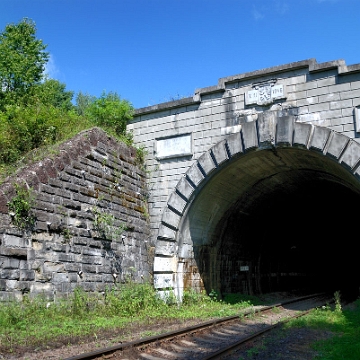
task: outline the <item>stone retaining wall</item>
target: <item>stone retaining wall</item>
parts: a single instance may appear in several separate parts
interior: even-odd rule
[[[47,158],[20,171],[0,186],[0,300],[4,301],[13,298],[21,299],[23,295],[29,293],[32,297],[42,293],[51,300],[71,293],[75,287],[80,286],[87,291],[102,291],[119,283],[130,279],[137,282],[150,280],[152,270],[152,249],[148,241],[149,232],[148,221],[146,175],[136,161],[136,149],[116,141],[97,127],[79,134],[59,147],[58,154]],[[16,211],[11,211],[9,204],[20,197],[22,189],[31,205],[28,222],[24,221],[16,225]]]

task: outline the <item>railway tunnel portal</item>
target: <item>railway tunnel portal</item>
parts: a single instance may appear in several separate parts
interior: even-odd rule
[[[153,224],[154,262],[154,285],[161,292],[174,291],[179,298],[185,289],[215,291],[219,294],[232,293],[256,294],[277,291],[304,290],[346,291],[358,294],[360,283],[360,267],[356,250],[357,228],[357,208],[360,197],[360,146],[357,141],[356,118],[358,108],[353,106],[357,100],[351,100],[351,116],[344,118],[345,110],[340,113],[337,122],[353,122],[352,132],[339,131],[331,125],[329,112],[304,113],[300,101],[270,100],[251,109],[245,105],[253,90],[247,91],[249,81],[242,88],[243,76],[237,85],[246,99],[243,104],[230,101],[240,90],[220,91],[234,86],[234,78],[222,80],[217,89],[202,89],[202,95],[189,106],[181,102],[173,109],[156,108],[158,115],[139,115],[135,122],[149,138],[149,129],[144,129],[144,119],[148,128],[154,119],[159,127],[159,121],[169,124],[166,133],[153,134],[147,148],[149,152],[148,165],[153,171],[153,185],[150,180],[149,214]],[[291,69],[291,76],[303,74],[302,67],[312,66],[311,61],[304,64],[290,65],[249,75],[250,78],[276,73],[286,84],[287,72]],[[325,78],[305,71],[305,83],[316,80],[316,87],[330,81],[339,82],[339,69],[332,74],[327,72]],[[201,139],[197,139],[198,120],[204,121],[206,95],[211,101],[211,121],[203,127]],[[164,150],[162,142],[172,143],[184,148],[175,155]],[[221,111],[214,112],[214,102],[220,98],[224,104]],[[328,86],[324,91],[324,99],[335,96]],[[214,123],[218,123],[219,136],[214,136]],[[290,96],[288,89],[286,100],[297,98],[296,92]],[[191,146],[187,147],[186,142],[189,137]],[[315,109],[325,109],[324,104]]]
[[[214,169],[201,180],[205,183],[189,200],[189,207],[181,218],[177,237],[178,249],[178,288],[205,287],[208,293],[214,290],[219,294],[240,292],[249,294],[291,290],[313,290],[357,292],[360,284],[360,274],[356,251],[351,251],[357,232],[356,228],[357,216],[354,206],[359,200],[360,184],[354,172],[354,164],[345,163],[354,160],[354,152],[360,151],[358,146],[345,137],[324,129],[295,123],[293,117],[277,118],[273,115],[260,117],[257,122],[244,127],[236,141],[249,144],[248,133],[255,134],[256,128],[260,129],[259,138],[263,138],[263,142],[231,159],[230,140],[216,146],[224,146],[230,153],[227,163]],[[267,129],[262,133],[261,122],[269,120],[273,116],[274,133],[270,134]],[[182,188],[180,183],[177,190],[180,197]],[[168,206],[176,210],[175,201]],[[191,177],[187,175],[189,183],[193,184]],[[281,137],[286,133],[288,138]]]

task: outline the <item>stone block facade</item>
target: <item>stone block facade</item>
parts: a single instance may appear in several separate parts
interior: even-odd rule
[[[192,165],[211,148],[232,134],[239,133],[244,124],[257,119],[259,114],[270,110],[279,111],[281,116],[295,116],[297,122],[305,123],[328,128],[355,140],[360,141],[360,120],[356,121],[356,115],[360,110],[360,64],[348,65],[342,60],[319,63],[314,59],[310,59],[242,74],[220,78],[217,85],[196,89],[194,96],[135,110],[135,118],[127,128],[133,132],[135,143],[144,146],[148,154],[146,163],[149,173],[149,210],[152,242],[156,241],[164,210],[171,195],[180,180]],[[161,157],[157,150],[157,144],[164,139],[174,139],[175,147],[175,139],[191,135],[191,153],[183,153],[181,149],[170,157]],[[268,101],[251,101],[249,97],[266,86],[274,88]],[[283,90],[280,95],[274,95],[275,90]]]
[[[333,159],[351,172],[351,176],[357,176],[359,162],[360,130],[360,64],[348,65],[342,60],[319,63],[314,59],[301,61],[219,79],[217,85],[196,90],[194,96],[136,110],[134,119],[127,127],[133,132],[135,143],[144,146],[148,153],[146,162],[149,175],[149,206],[151,241],[155,248],[154,271],[154,284],[161,292],[173,287],[179,296],[187,285],[193,288],[203,288],[198,269],[204,262],[204,255],[195,255],[211,243],[215,233],[214,229],[220,219],[242,195],[264,177],[255,170],[277,163],[272,159],[236,162],[236,158],[241,158],[264,149],[274,149],[278,147],[301,148],[313,151]],[[247,179],[232,182],[233,178],[240,179],[242,174],[251,173]],[[310,165],[318,172],[316,160]],[[208,269],[216,263],[210,258]],[[222,171],[229,163],[228,173]],[[237,170],[231,174],[230,167]]]
[[[19,171],[0,186],[0,300],[21,299],[24,294],[32,296],[42,294],[51,299],[68,295],[78,286],[87,291],[103,291],[129,279],[136,281],[150,281],[152,272],[151,248],[149,241],[146,174],[137,162],[136,149],[117,141],[97,127],[83,132],[59,146],[57,153]],[[20,195],[19,189],[23,189],[32,205],[29,214],[34,221],[23,226],[16,226],[14,222],[15,213],[10,210],[9,204]]]

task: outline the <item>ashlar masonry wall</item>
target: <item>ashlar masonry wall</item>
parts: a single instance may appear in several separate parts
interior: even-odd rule
[[[333,132],[345,139],[351,139],[352,147],[357,148],[360,136],[360,64],[346,65],[344,59],[320,63],[314,59],[310,59],[218,79],[217,85],[196,89],[194,96],[136,110],[134,120],[127,126],[133,133],[135,143],[144,146],[148,154],[146,163],[149,174],[149,210],[151,233],[150,240],[155,247],[154,270],[154,284],[157,289],[166,291],[171,288],[182,290],[188,283],[193,288],[202,288],[198,267],[202,260],[195,262],[194,238],[197,233],[196,243],[202,245],[211,244],[213,233],[211,229],[236,199],[233,190],[220,199],[220,187],[212,194],[201,196],[206,183],[232,157],[231,144],[236,144],[237,149],[234,154],[242,153],[243,149],[256,149],[266,127],[272,124],[278,129],[275,119],[287,118],[304,128],[310,128],[309,135],[315,132],[327,134]],[[193,204],[202,202],[206,205],[195,208]],[[221,208],[218,200],[222,200],[225,205]],[[275,138],[268,139],[274,146]],[[318,147],[322,153],[324,144]],[[325,136],[322,141],[328,141]]]
[[[194,96],[135,110],[134,120],[128,125],[128,129],[133,132],[135,143],[144,146],[148,154],[146,163],[149,174],[149,210],[152,242],[155,244],[166,205],[177,184],[187,171],[201,156],[218,143],[232,134],[239,133],[243,123],[255,121],[260,113],[276,110],[295,117],[297,122],[307,123],[331,129],[358,141],[360,136],[360,64],[348,65],[342,60],[319,63],[314,59],[309,59],[246,73],[220,78],[217,85],[196,89]],[[272,90],[267,93],[267,88]]]
[[[145,173],[137,163],[136,149],[117,141],[98,128],[94,128],[79,134],[59,147],[57,154],[23,169],[0,186],[0,300],[4,301],[13,298],[21,299],[24,294],[32,296],[43,294],[50,299],[64,296],[72,292],[79,285],[86,291],[103,291],[129,279],[140,282],[150,280],[152,269],[151,248],[148,242],[147,190]],[[23,224],[24,228],[14,225],[15,215],[8,206],[19,194],[18,189],[25,189],[25,193],[32,196],[30,215],[34,221]]]

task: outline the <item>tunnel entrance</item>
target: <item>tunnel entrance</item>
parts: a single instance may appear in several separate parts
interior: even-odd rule
[[[359,196],[340,183],[318,179],[312,175],[313,179],[297,184],[284,183],[282,187],[264,195],[255,201],[250,201],[244,204],[244,200],[238,201],[219,222],[216,234],[219,243],[216,245],[220,276],[220,293],[228,293],[260,294],[277,291],[340,291],[350,293],[358,293],[360,272],[357,252],[355,246],[357,235],[357,214],[353,206],[359,200]]]
[[[220,294],[232,293],[259,294],[278,291],[340,291],[358,296],[360,284],[360,265],[356,248],[357,236],[357,205],[360,199],[360,145],[353,140],[329,129],[296,122],[293,116],[268,115],[255,121],[242,124],[241,133],[236,133],[221,141],[206,152],[192,165],[178,183],[164,210],[155,251],[154,272],[155,287],[165,293],[171,286],[180,299],[184,289],[205,290],[209,293],[213,290]]]
[[[319,291],[340,291],[353,294],[359,294],[360,278],[360,268],[355,247],[357,236],[357,212],[354,207],[360,201],[360,194],[356,179],[338,164],[318,153],[295,149],[281,149],[275,152],[267,150],[256,152],[234,162],[210,179],[192,205],[188,215],[190,232],[194,245],[194,255],[204,286],[208,293],[214,290],[220,294],[234,293],[255,294],[284,291],[300,292]],[[217,216],[204,218],[205,208],[216,209]],[[232,205],[222,212],[224,202],[232,201]],[[200,223],[203,227],[199,232]],[[209,229],[212,223],[214,229]]]

